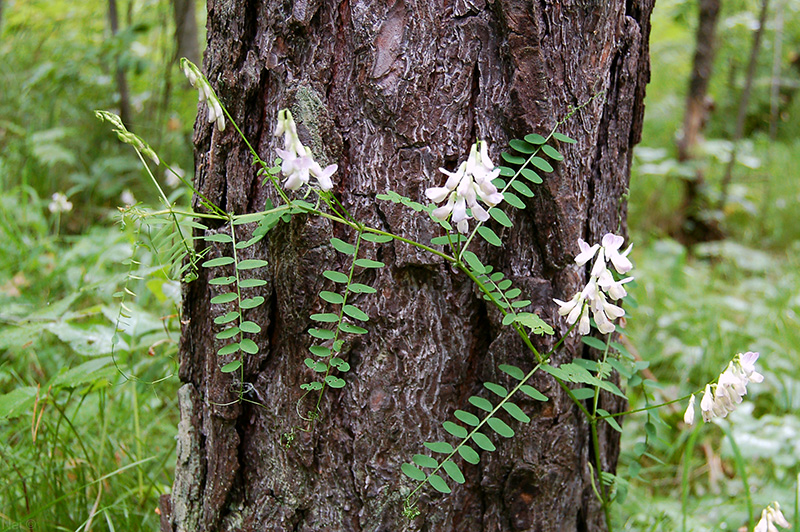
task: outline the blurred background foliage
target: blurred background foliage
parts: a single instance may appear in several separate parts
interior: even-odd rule
[[[185,0],[0,0],[0,207],[0,474],[6,489],[0,491],[0,530],[14,529],[32,519],[36,530],[152,530],[158,527],[157,498],[170,489],[175,453],[179,285],[164,253],[165,228],[141,223],[130,209],[122,213],[117,207],[137,202],[158,207],[156,194],[136,158],[91,112],[100,108],[122,113],[130,129],[145,138],[165,161],[192,175],[192,126],[197,109],[196,95],[177,68],[176,8],[187,9]],[[749,523],[745,479],[755,514],[773,499],[781,502],[790,520],[795,518],[796,477],[800,471],[800,323],[800,222],[800,2],[773,0],[768,9],[740,138],[737,142],[737,115],[748,77],[748,60],[763,0],[722,0],[716,28],[716,45],[707,97],[707,117],[692,158],[683,161],[678,149],[692,69],[699,0],[657,0],[651,39],[652,81],[649,86],[643,140],[637,148],[629,198],[629,221],[637,278],[625,334],[627,348],[649,366],[651,380],[631,386],[632,408],[683,397],[715,379],[736,352],[758,350],[765,383],[751,386],[745,403],[725,421],[691,430],[683,426],[684,401],[657,412],[627,416],[619,474],[616,530],[738,530]],[[696,219],[686,217],[687,183],[701,183]],[[163,174],[155,173],[173,202],[187,206],[188,196]],[[721,201],[726,166],[734,149],[737,154],[726,197]],[[203,43],[204,8],[197,2],[195,41]],[[72,210],[50,209],[53,193],[64,193]],[[121,333],[114,335],[122,301],[131,317]],[[699,220],[715,230],[700,239],[689,225]],[[730,430],[740,452],[739,465],[723,429]],[[117,16],[113,27],[108,13],[112,3]]]

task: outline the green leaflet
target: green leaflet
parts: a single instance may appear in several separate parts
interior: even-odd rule
[[[401,471],[407,476],[413,480],[421,482],[426,480],[426,476],[424,472],[423,472],[412,464],[408,463],[403,463],[401,466]]]
[[[507,390],[503,386],[490,382],[483,382],[483,386],[493,393],[501,397],[506,397],[508,394]]]
[[[456,410],[453,415],[459,420],[468,425],[473,426],[477,426],[480,422],[478,417],[468,412],[461,410]]]
[[[515,433],[505,422],[498,418],[492,417],[487,420],[487,424],[497,433],[501,436],[508,438],[512,438]]]
[[[237,359],[221,367],[220,371],[224,373],[230,373],[235,371],[242,366],[242,361]]]
[[[456,464],[450,460],[446,460],[442,465],[442,467],[451,479],[460,484],[464,484],[465,479],[462,473]]]
[[[442,478],[435,474],[431,474],[427,479],[430,484],[438,491],[445,494],[451,493],[450,489]]]
[[[504,364],[502,364],[497,367],[503,372],[518,380],[522,380],[525,376],[525,373],[519,368],[515,366]]]
[[[415,454],[412,458],[413,462],[421,467],[431,468],[435,468],[440,464],[434,459],[426,455],[419,454]]]
[[[496,448],[492,441],[484,434],[478,431],[472,434],[472,440],[483,450],[491,452],[496,450]]]
[[[446,442],[424,442],[424,446],[434,452],[443,454],[447,454],[452,453],[454,449],[453,449],[452,445]]]

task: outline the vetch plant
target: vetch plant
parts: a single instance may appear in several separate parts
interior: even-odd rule
[[[780,506],[778,502],[773,502],[762,511],[761,517],[753,532],[778,532],[776,525],[785,528],[789,528],[791,525],[780,510]]]

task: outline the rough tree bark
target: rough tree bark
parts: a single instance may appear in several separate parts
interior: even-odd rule
[[[393,1],[345,0],[209,0],[208,46],[203,69],[248,137],[265,158],[274,156],[273,130],[279,108],[292,107],[303,140],[323,162],[338,162],[334,191],[344,205],[366,223],[423,241],[439,233],[427,218],[402,207],[374,199],[388,188],[424,202],[424,188],[443,181],[437,167],[455,168],[476,138],[489,140],[494,160],[510,138],[549,130],[570,108],[606,91],[565,125],[578,144],[560,146],[566,158],[538,189],[526,210],[511,212],[515,229],[503,231],[502,251],[477,246],[477,254],[506,273],[533,302],[532,309],[563,332],[552,297],[568,297],[584,284],[588,272],[573,265],[577,237],[596,242],[607,231],[626,232],[626,195],[633,144],[639,141],[649,69],[648,41],[652,0],[535,2],[520,0]],[[316,295],[329,287],[320,270],[344,266],[328,242],[332,235],[346,240],[354,236],[323,220],[297,216],[245,255],[268,258],[270,265],[260,274],[271,282],[257,291],[269,301],[248,317],[262,325],[259,353],[246,358],[245,381],[253,385],[252,403],[216,406],[236,398],[237,383],[219,371],[212,320],[221,311],[208,303],[214,292],[206,271],[184,291],[180,407],[177,471],[172,495],[162,498],[162,529],[183,531],[252,530],[367,530],[506,531],[604,530],[604,520],[590,485],[590,427],[551,379],[539,375],[533,384],[551,398],[547,403],[521,402],[533,421],[481,459],[479,466],[464,465],[467,482],[445,497],[428,491],[419,504],[423,514],[409,525],[400,512],[408,484],[398,468],[423,449],[422,442],[449,438],[440,425],[489,379],[506,382],[496,368],[500,362],[531,368],[532,357],[466,279],[435,258],[399,243],[368,244],[367,253],[388,266],[359,275],[359,281],[378,287],[378,294],[360,296],[356,303],[370,314],[369,333],[345,346],[351,369],[344,389],[325,394],[321,420],[311,433],[300,433],[291,446],[282,445],[281,435],[299,422],[294,408],[311,373],[303,364],[310,343],[308,315],[329,309]],[[250,157],[229,127],[222,134],[199,120],[195,132],[198,189],[224,208],[239,213],[260,210],[275,193],[261,184]],[[604,470],[614,471],[618,454],[618,434],[605,430],[601,435]],[[558,364],[582,353],[581,343],[573,337],[555,358]],[[623,406],[604,396],[603,408],[617,412]]]

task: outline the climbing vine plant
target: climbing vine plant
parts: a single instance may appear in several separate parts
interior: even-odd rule
[[[553,301],[569,327],[564,335],[549,342],[553,348],[543,353],[534,346],[536,337],[556,335],[553,327],[529,310],[531,302],[504,273],[483,262],[471,247],[477,236],[492,246],[502,246],[501,238],[486,222],[493,220],[501,227],[513,227],[505,208],[526,209],[522,196],[529,198],[564,158],[557,147],[576,141],[557,130],[589,101],[572,110],[545,135],[534,133],[509,141],[509,150],[501,153],[502,165],[492,163],[487,142],[477,140],[467,158],[455,169],[440,169],[446,181],[427,188],[425,204],[388,189],[376,199],[401,205],[442,228],[441,235],[421,243],[362,223],[345,208],[331,191],[338,165],[321,166],[300,139],[290,110],[280,110],[275,135],[284,140],[273,165],[263,160],[247,140],[199,69],[184,58],[181,66],[208,110],[208,121],[222,131],[230,122],[250,151],[259,176],[276,189],[281,205],[269,201],[262,212],[240,215],[224,211],[188,183],[205,212],[181,211],[170,204],[144,160],[163,163],[143,139],[127,131],[117,116],[98,110],[97,117],[111,123],[119,139],[135,148],[160,195],[164,209],[157,211],[127,209],[128,220],[144,231],[157,219],[162,220],[154,246],[163,246],[174,278],[192,283],[201,267],[209,270],[212,289],[220,370],[238,378],[238,401],[250,401],[244,381],[244,359],[260,350],[254,337],[263,326],[250,318],[250,311],[266,303],[256,289],[269,284],[263,277],[266,259],[243,257],[243,251],[263,240],[273,228],[299,214],[322,217],[348,229],[349,239],[330,238],[330,246],[346,259],[342,269],[323,269],[322,276],[333,284],[318,293],[324,311],[309,315],[311,344],[304,362],[313,378],[300,385],[304,393],[296,405],[300,423],[283,433],[283,443],[291,446],[296,430],[311,431],[318,422],[325,393],[345,387],[350,366],[343,355],[349,337],[367,334],[370,316],[354,302],[354,296],[376,294],[377,288],[357,281],[364,270],[383,268],[386,264],[364,256],[365,244],[398,241],[435,255],[466,275],[502,316],[502,325],[513,329],[536,361],[529,369],[501,362],[497,367],[512,383],[484,382],[482,393],[472,396],[441,425],[450,440],[420,442],[420,451],[400,466],[400,472],[413,484],[405,494],[404,514],[411,519],[419,515],[418,498],[426,487],[449,494],[453,485],[465,483],[464,464],[479,464],[482,452],[493,453],[502,440],[515,437],[515,424],[532,421],[519,404],[521,397],[543,402],[550,399],[531,384],[538,371],[549,375],[589,421],[593,446],[592,485],[610,528],[609,505],[625,497],[626,482],[602,467],[598,429],[603,423],[621,432],[617,418],[625,413],[610,413],[598,406],[601,392],[626,398],[612,378],[614,371],[627,378],[629,386],[643,386],[644,379],[636,374],[646,367],[614,339],[615,322],[625,314],[622,306],[633,265],[628,258],[631,246],[622,251],[623,237],[608,232],[598,244],[578,240],[575,262],[589,271],[587,284],[569,299]],[[741,400],[748,383],[762,380],[754,365],[758,353],[737,354],[716,380],[705,387],[700,407],[705,421],[727,415]],[[573,332],[581,336],[584,344],[597,352],[595,359],[578,358],[555,367],[552,356]],[[782,516],[776,502],[763,515],[780,525]],[[685,418],[686,424],[693,424],[695,396],[690,396]],[[188,236],[179,222],[186,219],[202,236]],[[118,328],[130,313],[123,300]],[[203,223],[213,219],[220,228],[212,230]],[[646,444],[634,450],[640,456],[647,452]],[[647,405],[647,411],[664,405]]]

